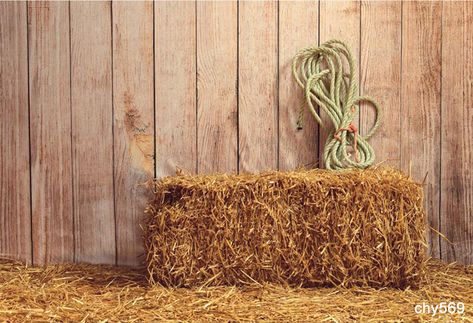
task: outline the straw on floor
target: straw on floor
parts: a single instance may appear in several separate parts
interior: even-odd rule
[[[0,260],[0,322],[183,322],[377,322],[420,322],[424,321],[455,322],[473,322],[473,266],[446,265],[436,261],[429,261],[422,286],[419,290],[377,289],[368,287],[347,289],[341,288],[293,288],[267,284],[259,285],[255,284],[243,287],[227,286],[186,289],[171,289],[158,286],[150,287],[145,278],[145,271],[108,266],[90,265],[54,265],[43,268],[34,268],[10,261]],[[442,302],[463,302],[465,310],[464,314],[416,314],[414,306],[425,303],[436,306]]]
[[[309,287],[325,285],[391,287],[417,287],[423,274],[425,257],[425,219],[422,200],[422,186],[396,170],[388,168],[374,168],[366,170],[351,169],[337,172],[317,169],[288,172],[269,172],[257,175],[184,175],[164,178],[153,183],[154,197],[148,208],[148,218],[145,227],[145,248],[147,252],[147,266],[151,283],[165,286],[238,285],[267,282]]]

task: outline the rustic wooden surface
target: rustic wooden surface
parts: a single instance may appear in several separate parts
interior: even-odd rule
[[[197,115],[198,161],[197,170],[202,173],[215,172],[236,172],[238,165],[238,122],[237,89],[238,56],[237,4],[236,2],[197,2]]]
[[[278,3],[270,1],[263,2],[239,2],[239,9],[239,145],[239,172],[252,172],[278,168],[278,29]]]
[[[301,167],[313,167],[318,164],[318,125],[305,107],[302,114],[302,129],[298,129],[297,124],[300,114],[300,108],[304,101],[304,95],[300,88],[294,81],[292,73],[292,59],[300,49],[310,46],[318,46],[318,2],[279,2],[279,124],[279,168],[284,171]]]
[[[65,2],[28,2],[29,50],[30,127],[31,135],[32,231],[33,241],[33,264],[55,262],[69,262],[74,260],[74,241],[72,189],[71,136],[70,66],[69,4]]]
[[[158,177],[175,174],[177,168],[181,169],[186,172],[195,173],[197,168],[196,103],[196,3],[173,1],[169,2],[155,2],[155,88],[156,142],[156,173]]]
[[[113,173],[112,84],[111,8],[109,2],[70,2],[71,30],[71,84],[73,173],[75,244],[75,261],[96,263],[100,262],[115,263],[116,259]]]
[[[397,167],[400,167],[400,121],[401,57],[401,1],[363,1],[361,6],[360,81],[360,95],[368,95],[376,99],[383,108],[382,115],[383,125],[370,141],[378,157],[377,161]],[[360,115],[360,134],[366,134],[373,125],[374,115],[371,105],[366,104],[361,106]]]
[[[414,178],[421,181],[425,178],[424,190],[426,211],[429,216],[429,225],[435,229],[439,230],[440,168],[440,130],[441,60],[441,9],[442,3],[438,2],[403,2],[402,39],[403,44],[402,53],[401,119],[401,168]],[[437,235],[429,234],[429,245],[432,255],[439,256],[439,240]]]
[[[145,182],[154,175],[154,96],[153,22],[153,2],[112,2],[113,26],[113,92],[114,114],[114,162],[117,263],[127,265],[135,265],[140,263],[139,255],[143,253],[140,224],[142,223],[143,213],[147,200],[146,188],[140,184]]]
[[[420,182],[425,179],[425,203],[430,226],[444,233],[452,245],[435,234],[428,235],[432,255],[465,263],[473,263],[473,184],[470,170],[473,158],[470,139],[472,135],[473,7],[468,2],[334,1],[316,2],[149,2],[45,3],[0,3],[0,232],[0,254],[16,257],[38,264],[69,260],[137,265],[142,251],[139,224],[147,198],[145,190],[137,184],[152,176],[174,175],[177,168],[189,173],[242,172],[313,166],[319,162],[328,131],[319,128],[305,110],[303,130],[295,128],[302,95],[292,79],[290,67],[292,57],[300,49],[337,37],[349,44],[357,60],[361,93],[373,96],[380,102],[384,115],[382,128],[372,139],[378,161],[404,169]],[[362,133],[370,128],[373,116],[368,106],[362,106],[358,122]]]
[[[441,243],[441,256],[448,261],[459,261],[463,263],[473,263],[473,237],[472,233],[473,221],[472,217],[473,203],[473,178],[471,169],[473,164],[473,148],[472,144],[473,128],[473,5],[470,1],[459,4],[455,3],[443,3],[443,13],[442,80],[442,106],[441,117],[442,127],[441,180],[441,206],[440,213],[441,217],[440,228],[454,244]]]
[[[30,169],[29,144],[28,88],[27,23],[27,8],[25,2],[1,2],[0,7],[0,231],[0,254],[22,259],[28,262],[32,261],[31,238]]]

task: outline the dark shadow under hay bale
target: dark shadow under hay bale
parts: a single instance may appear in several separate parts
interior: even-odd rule
[[[425,254],[425,218],[422,199],[422,187],[400,172],[385,168],[362,170],[337,171],[315,170],[288,172],[270,172],[257,175],[184,175],[164,178],[153,183],[154,197],[147,210],[147,221],[144,235],[150,283],[168,286],[237,285],[266,282],[305,286],[341,285],[346,286],[358,285],[380,287],[417,287],[424,272]]]

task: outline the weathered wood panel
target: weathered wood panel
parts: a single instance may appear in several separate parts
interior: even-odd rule
[[[336,1],[304,2],[170,2],[102,3],[4,2],[0,6],[0,254],[21,258],[38,264],[72,260],[136,265],[141,249],[139,221],[147,197],[137,184],[155,173],[158,177],[174,174],[177,167],[189,172],[255,172],[266,169],[289,169],[316,164],[327,137],[327,130],[320,130],[305,109],[303,129],[298,131],[296,125],[302,98],[294,83],[290,68],[292,57],[302,48],[336,38],[349,44],[359,66],[360,93],[372,96],[381,103],[384,124],[371,140],[379,161],[400,167],[420,182],[425,178],[426,206],[430,226],[446,234],[454,246],[432,234],[429,243],[432,255],[468,263],[473,262],[473,224],[471,220],[473,185],[469,171],[473,158],[469,140],[472,134],[471,92],[473,7],[467,2]],[[366,132],[373,121],[370,107],[363,105],[360,110],[360,132]],[[332,126],[322,110],[323,121]]]
[[[360,94],[374,97],[382,109],[382,124],[378,131],[370,141],[377,157],[376,163],[384,162],[395,167],[400,167],[400,120],[401,116],[400,105],[401,71],[401,1],[363,1],[361,8],[361,15]],[[367,134],[374,122],[374,109],[368,104],[362,104],[360,111],[360,134]]]
[[[316,166],[318,162],[318,125],[304,104],[302,116],[302,129],[298,129],[297,123],[300,116],[300,109],[305,100],[302,90],[297,85],[292,74],[292,60],[298,51],[304,48],[318,45],[318,2],[307,1],[309,2],[279,2],[279,153],[279,168],[283,170],[290,170],[301,166],[312,167]]]
[[[441,239],[441,254],[443,259],[469,264],[473,263],[473,221],[472,217],[473,203],[473,179],[471,171],[473,163],[473,148],[471,139],[473,134],[473,2],[449,2],[443,4],[442,53],[442,132],[441,145],[442,149],[441,158],[441,229],[453,245]]]
[[[146,188],[141,183],[154,176],[154,94],[153,71],[154,65],[153,58],[153,2],[113,2],[112,7],[113,31],[113,89],[114,111],[114,164],[116,233],[117,251],[117,264],[135,265],[140,263],[139,255],[143,253],[140,224],[148,198]]]
[[[320,1],[320,44],[333,39],[337,39],[342,41],[349,47],[356,62],[357,66],[356,72],[359,73],[360,51],[360,2],[356,1]],[[330,130],[333,126],[329,116],[322,110],[320,114],[322,122],[327,127],[319,129],[319,146],[320,166],[323,167],[323,152]],[[357,127],[359,122],[358,114],[353,121]],[[357,83],[359,84],[359,75],[356,76]]]
[[[197,143],[196,132],[196,16],[196,4],[192,2],[179,2],[155,2],[155,75],[156,153],[156,173],[158,177],[175,174],[177,168],[192,173],[196,172],[197,165],[196,148]]]
[[[74,189],[75,241],[75,258],[77,262],[106,263],[115,263],[116,256],[113,179],[112,85],[112,73],[111,10],[109,2],[71,2],[70,22],[71,26],[71,90],[72,112],[72,136]]]
[[[401,100],[401,168],[410,174],[415,180],[422,181],[427,174],[424,188],[426,211],[429,217],[429,225],[438,230],[439,226],[439,206],[440,150],[440,93],[441,71],[441,2],[404,2],[403,6],[402,35],[402,77]],[[439,242],[436,235],[429,234],[429,244],[432,255],[439,256]]]
[[[253,172],[270,169],[276,169],[278,162],[278,26],[278,2],[239,2],[239,125],[239,172]]]
[[[32,204],[33,262],[39,264],[54,262],[69,262],[74,260],[71,148],[70,64],[69,7],[68,2],[29,2],[28,6],[30,111],[31,150]]]
[[[1,2],[0,7],[0,232],[0,255],[24,260],[30,263],[32,259],[31,240],[30,178],[29,136],[28,111],[28,74],[27,43],[27,10],[25,2]]]
[[[238,122],[237,101],[237,39],[238,35],[237,26],[237,2],[197,2],[197,94],[198,99],[197,103],[198,173],[223,172],[236,172],[238,167],[237,146],[238,142],[237,131]]]

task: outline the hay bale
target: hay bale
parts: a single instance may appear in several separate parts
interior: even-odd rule
[[[144,231],[147,267],[151,284],[189,287],[199,285],[237,285],[266,282],[288,284],[292,286],[319,286],[326,285],[392,287],[417,287],[424,272],[425,254],[425,218],[422,199],[422,187],[400,172],[386,168],[365,170],[332,171],[322,170],[306,170],[290,172],[269,172],[258,175],[184,175],[164,178],[153,183],[154,197],[147,209],[147,221]]]

